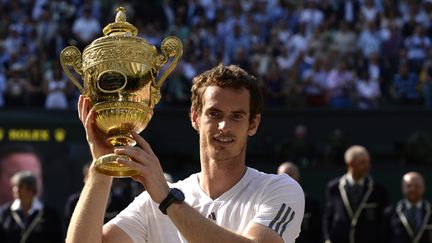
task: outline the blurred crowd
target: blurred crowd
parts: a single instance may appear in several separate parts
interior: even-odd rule
[[[102,35],[102,28],[107,24],[114,21],[115,8],[119,5],[126,7],[128,20],[138,28],[140,36],[156,46],[168,35],[178,36],[184,44],[184,53],[180,63],[163,86],[161,106],[186,106],[189,102],[188,94],[192,78],[197,74],[219,63],[238,65],[257,77],[264,91],[266,106],[278,108],[306,108],[315,107],[341,109],[347,108],[370,109],[385,107],[432,107],[432,69],[431,62],[432,0],[241,0],[237,1],[219,0],[160,0],[144,1],[132,0],[119,2],[112,0],[22,0],[18,1],[0,0],[0,107],[29,106],[44,107],[48,109],[63,109],[74,107],[79,92],[66,77],[59,64],[59,56],[62,49],[69,45],[77,46],[80,50]]]

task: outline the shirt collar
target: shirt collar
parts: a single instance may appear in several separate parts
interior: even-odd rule
[[[406,208],[409,209],[411,209],[413,206],[417,208],[422,208],[423,204],[423,200],[420,200],[416,203],[414,205],[406,199],[404,199],[404,203]]]
[[[37,198],[34,198],[32,202],[32,204],[31,208],[30,208],[28,213],[29,215],[33,213],[34,211],[41,210],[43,206],[42,205],[41,201]],[[18,211],[22,209],[21,205],[21,201],[19,199],[15,199],[10,207],[12,211]]]
[[[363,186],[365,182],[365,177],[363,177],[360,179],[356,181],[353,178],[351,174],[347,174],[346,178],[349,185],[351,186],[355,184],[357,184],[361,186]]]

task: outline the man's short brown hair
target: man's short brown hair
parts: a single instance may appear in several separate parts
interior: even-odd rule
[[[263,107],[263,103],[261,91],[259,87],[257,79],[241,68],[235,65],[225,66],[222,64],[221,64],[196,76],[192,81],[193,85],[191,91],[192,94],[191,99],[191,110],[196,111],[199,115],[202,111],[203,102],[202,99],[203,95],[207,87],[212,86],[217,86],[223,88],[233,88],[237,89],[244,88],[248,90],[250,94],[250,120],[254,118],[257,114],[261,114]]]

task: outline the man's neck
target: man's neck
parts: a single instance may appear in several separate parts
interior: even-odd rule
[[[413,200],[405,199],[406,206],[410,207],[408,208],[414,207],[421,208],[422,204],[422,199]]]
[[[219,197],[224,193],[230,189],[241,180],[246,171],[245,163],[240,163],[237,161],[225,161],[221,162],[215,161],[211,161],[207,163],[202,163],[201,168],[201,172],[199,175],[199,182],[200,186],[203,190],[210,198],[215,199]]]
[[[348,173],[347,175],[347,179],[350,184],[359,184],[357,183],[363,184],[365,179],[365,176],[361,177],[363,176],[355,176],[352,174]]]
[[[21,209],[24,215],[27,216],[30,209],[31,209],[32,205],[33,199],[28,199],[30,200],[21,200]]]

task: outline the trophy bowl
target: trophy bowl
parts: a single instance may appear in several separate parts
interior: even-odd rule
[[[160,54],[156,47],[142,38],[136,36],[138,31],[135,27],[126,21],[126,16],[124,7],[118,7],[115,22],[107,25],[103,30],[104,36],[95,40],[85,48],[82,54],[79,49],[73,46],[66,47],[60,54],[60,62],[65,73],[82,94],[90,97],[92,108],[95,113],[95,123],[100,130],[109,136],[106,142],[114,147],[121,146],[132,146],[136,144],[131,135],[132,131],[139,133],[143,131],[152,117],[154,106],[160,101],[160,87],[178,63],[183,51],[182,43],[177,37],[171,36],[165,38],[160,45]],[[110,153],[94,160],[96,170],[101,173],[116,177],[126,177],[138,175],[139,172],[116,162],[119,157],[130,159],[129,157]],[[167,63],[170,58],[171,61],[159,76],[159,72]],[[76,75],[81,77],[83,85],[77,80]],[[75,75],[70,71],[75,70]]]

